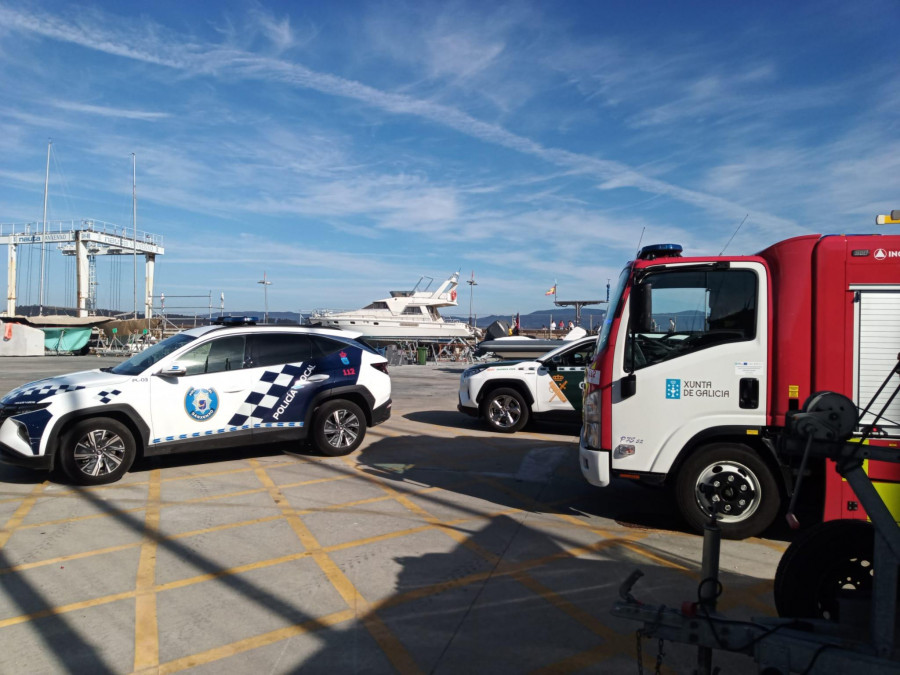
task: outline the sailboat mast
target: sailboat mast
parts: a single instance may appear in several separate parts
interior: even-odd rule
[[[48,140],[47,161],[46,165],[45,182],[43,205],[43,222],[41,244],[40,283],[39,284],[39,315],[43,315],[44,295],[45,259],[46,244],[45,242],[47,231],[47,211],[48,195],[49,177],[50,155],[52,140]]]
[[[137,241],[136,218],[136,155],[132,152],[133,164],[133,189],[132,193],[133,199],[133,284],[133,303],[134,318],[137,319],[137,265],[136,258],[137,252],[136,247]]]

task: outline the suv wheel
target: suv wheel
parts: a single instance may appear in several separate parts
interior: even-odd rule
[[[128,471],[136,456],[136,446],[133,436],[127,427],[114,419],[98,417],[84,420],[77,423],[64,434],[59,448],[61,465],[66,476],[76,484],[85,485],[98,485],[112,483],[118,480]]]
[[[490,393],[485,399],[482,405],[482,414],[489,427],[495,431],[503,433],[511,433],[519,430],[525,426],[529,417],[529,408],[521,394],[513,388],[499,388]]]
[[[327,402],[320,407],[316,413],[313,423],[313,443],[317,450],[328,456],[341,456],[349,454],[358,448],[364,438],[366,430],[366,418],[359,406],[350,401],[340,399]]]

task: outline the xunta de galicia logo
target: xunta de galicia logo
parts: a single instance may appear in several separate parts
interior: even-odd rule
[[[218,408],[218,396],[214,389],[201,389],[191,388],[187,393],[185,397],[185,409],[188,415],[195,420],[202,421],[209,419],[214,415]]]

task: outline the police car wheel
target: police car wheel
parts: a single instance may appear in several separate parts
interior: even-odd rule
[[[343,400],[334,400],[325,403],[317,410],[313,425],[313,444],[318,451],[329,456],[341,456],[349,454],[359,447],[364,438],[366,430],[366,418],[361,409],[354,402]]]
[[[486,397],[482,405],[482,414],[487,424],[492,430],[503,433],[512,433],[524,427],[528,420],[529,414],[529,408],[521,394],[513,388],[501,388],[493,391]]]
[[[136,445],[133,437],[128,428],[118,421],[108,418],[91,418],[76,423],[63,437],[60,449],[60,462],[65,475],[76,484],[87,485],[97,485],[111,483],[118,480],[128,471],[136,455]]]
[[[682,515],[694,530],[702,532],[714,506],[722,536],[728,539],[741,539],[759,535],[772,523],[780,507],[781,495],[772,470],[760,456],[750,448],[740,444],[719,443],[709,445],[698,450],[689,457],[678,473],[675,486],[675,496]]]

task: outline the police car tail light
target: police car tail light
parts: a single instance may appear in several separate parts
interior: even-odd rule
[[[372,367],[384,373],[384,374],[388,374],[388,362],[379,362],[377,363],[371,363]]]

